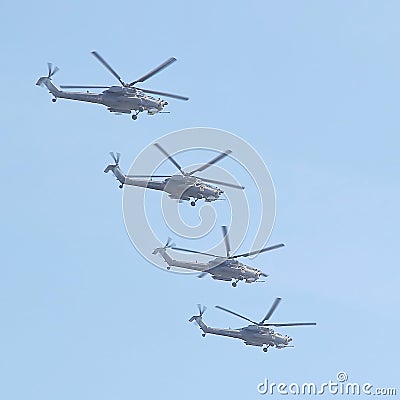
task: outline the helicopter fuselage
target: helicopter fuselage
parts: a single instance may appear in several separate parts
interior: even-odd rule
[[[255,268],[249,266],[234,259],[228,259],[223,257],[219,257],[209,262],[209,269],[212,269],[208,272],[212,275],[213,279],[220,280],[225,280],[229,281],[233,280],[240,281],[244,281],[247,283],[252,283],[258,280],[263,272]]]
[[[274,346],[278,348],[284,347],[289,345],[292,340],[289,336],[283,335],[267,327],[255,325],[250,325],[240,329],[241,334],[241,338],[245,343],[246,345],[259,346],[267,345],[270,346]]]
[[[217,200],[223,192],[220,188],[211,185],[204,182],[200,179],[195,177],[190,176],[176,175],[171,176],[173,177],[168,178],[164,181],[165,185],[164,190],[165,192],[169,193],[170,197],[183,200],[190,200],[191,197],[196,200],[203,199],[207,202],[209,202]]]
[[[234,281],[232,286],[236,286],[236,282],[241,281],[245,281],[245,283],[252,283],[257,281],[264,274],[259,270],[242,263],[235,259],[229,259],[222,257],[218,257],[206,263],[184,261],[176,260],[169,256],[166,248],[158,248],[153,251],[153,254],[159,254],[165,261],[168,265],[168,268],[173,267],[183,268],[210,274],[214,280]]]
[[[100,104],[106,106],[110,112],[131,114],[131,111],[139,112],[146,111],[152,115],[161,111],[168,103],[167,101],[155,98],[145,94],[139,90],[132,88],[126,88],[118,86],[112,86],[101,93],[81,92],[71,92],[60,90],[52,83],[50,78],[46,77],[43,77],[38,80],[37,85],[45,85],[54,97],[54,99],[61,98],[85,102]]]
[[[201,316],[194,316],[193,318],[197,323],[204,334],[210,334],[235,338],[243,340],[246,345],[257,346],[264,346],[280,348],[287,347],[292,340],[289,336],[280,334],[272,329],[265,326],[251,325],[238,329],[214,328],[207,326],[203,321]]]
[[[155,99],[149,96],[140,96],[133,94],[125,94],[122,92],[118,93],[107,90],[99,94],[92,93],[70,92],[61,91],[54,97],[101,104],[106,106],[110,112],[123,113],[129,114],[133,111],[146,111],[152,115],[161,111],[168,103],[165,101]]]
[[[156,99],[151,96],[146,95],[142,92],[138,90],[129,88],[124,88],[117,86],[113,86],[106,90],[101,94],[102,98],[102,104],[106,105],[109,109],[128,110],[129,112],[132,110],[141,111],[146,110],[150,114],[154,114],[162,110],[168,103],[166,100]]]
[[[221,189],[206,183],[197,178],[180,175],[175,175],[162,181],[138,179],[126,176],[122,184],[126,185],[137,186],[155,190],[160,190],[168,193],[171,199],[182,200],[188,201],[192,199],[195,201],[203,199],[207,202],[211,202],[217,200],[223,192]]]

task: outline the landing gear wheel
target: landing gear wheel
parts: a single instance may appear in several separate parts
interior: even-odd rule
[[[263,350],[263,352],[267,352],[268,351],[268,347],[264,347]]]
[[[235,287],[237,286],[237,282],[232,282],[232,286]]]
[[[53,97],[52,102],[55,103],[57,99],[55,97],[54,99]]]
[[[191,201],[190,205],[191,203],[191,206],[195,206],[196,204],[196,202],[195,201]]]
[[[202,337],[205,337],[207,335],[204,333],[202,333]]]
[[[133,119],[131,120],[137,120],[137,115],[135,114],[133,114],[131,118]]]
[[[141,106],[138,111],[141,112],[145,111],[144,110],[143,106],[142,108]]]
[[[123,187],[122,183],[120,186],[119,184],[119,188],[122,189]]]
[[[171,270],[169,269],[172,267],[168,266],[166,268],[167,270]]]

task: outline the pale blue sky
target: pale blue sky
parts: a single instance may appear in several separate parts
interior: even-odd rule
[[[400,4],[395,1],[250,1],[241,3],[204,1],[195,3],[173,1],[151,2],[5,2],[1,4],[2,97],[1,165],[3,170],[0,301],[0,399],[65,400],[159,398],[257,398],[256,385],[266,377],[279,382],[329,381],[341,370],[347,371],[351,381],[370,382],[376,386],[398,386],[399,276],[398,237],[399,221],[399,78]],[[125,170],[143,147],[170,131],[195,126],[211,126],[236,133],[257,148],[269,167],[277,192],[277,218],[270,242],[285,242],[287,247],[250,261],[270,273],[268,284],[242,285],[235,289],[222,282],[163,272],[147,263],[131,245],[123,225],[120,190],[103,169],[109,161],[108,151],[121,151]],[[45,74],[48,60],[61,67],[54,79],[55,84],[114,84],[113,78],[89,53],[97,49],[126,80],[133,79],[173,55],[179,62],[147,82],[146,87],[190,96],[190,102],[169,101],[170,114],[139,118],[135,123],[128,117],[111,115],[104,107],[61,100],[54,105],[46,91],[34,85],[38,77]],[[204,318],[210,325],[240,327],[243,322],[213,308],[216,303],[260,320],[276,296],[284,297],[274,320],[317,320],[316,328],[289,328],[279,330],[294,337],[294,349],[266,353],[237,341],[211,336],[203,339],[197,327],[187,322],[199,302],[209,306]]]

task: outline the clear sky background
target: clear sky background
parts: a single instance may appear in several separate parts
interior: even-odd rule
[[[400,4],[396,1],[268,1],[136,2],[122,1],[18,2],[5,0],[1,4],[1,163],[3,178],[1,197],[0,362],[0,399],[64,400],[156,398],[258,398],[257,385],[266,377],[275,382],[328,382],[340,371],[347,372],[350,381],[400,389],[398,370],[400,317],[399,312],[399,138]],[[141,149],[168,132],[195,126],[209,126],[231,131],[255,146],[269,167],[277,192],[277,217],[270,243],[285,242],[286,248],[262,255],[248,263],[269,272],[268,284],[240,285],[234,290],[228,283],[162,272],[139,256],[129,241],[123,224],[120,189],[102,170],[110,162],[108,151],[120,151],[125,171]],[[189,102],[169,101],[170,114],[140,117],[135,123],[127,116],[113,116],[102,106],[60,100],[55,105],[46,91],[34,85],[38,78],[46,74],[48,60],[61,67],[54,79],[55,84],[115,84],[114,79],[89,53],[97,49],[129,82],[173,55],[179,61],[146,83],[145,87],[191,96]],[[214,336],[201,337],[198,327],[187,322],[199,302],[208,306],[204,321],[218,327],[241,327],[245,322],[215,309],[216,303],[260,320],[276,296],[284,298],[274,317],[274,321],[317,321],[317,327],[279,329],[293,337],[295,348],[264,353],[258,348],[244,346],[242,342]]]

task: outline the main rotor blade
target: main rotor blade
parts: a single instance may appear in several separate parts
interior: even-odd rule
[[[225,244],[226,250],[226,255],[229,259],[230,256],[230,252],[231,250],[230,243],[228,233],[227,226],[222,226],[221,229],[222,227],[223,236]]]
[[[171,64],[177,60],[173,57],[171,57],[160,65],[151,71],[144,75],[140,78],[130,83],[129,86],[132,86],[139,82],[143,82],[145,81],[154,75],[167,67]]]
[[[181,248],[176,247],[172,247],[173,250],[181,251],[186,252],[197,254],[206,255],[213,257],[220,257],[216,255],[203,252],[201,252],[193,250]]]
[[[275,249],[282,247],[284,247],[284,244],[280,243],[282,244],[279,244],[267,247],[260,250],[258,250],[250,252],[237,255],[231,257],[229,258],[247,257],[251,256],[252,255],[261,253]]]
[[[165,92],[156,91],[152,90],[144,89],[136,87],[136,89],[140,90],[143,92],[158,95],[169,97],[177,99],[186,101],[190,99],[189,98],[184,96],[173,94]]]
[[[87,88],[106,89],[110,88],[110,86],[105,86],[91,85],[87,86],[81,85],[60,85],[60,88],[71,89],[75,89],[81,88],[85,89]]]
[[[258,323],[244,316],[230,310],[220,306],[214,306],[217,308],[224,311],[232,314],[238,317],[248,321],[256,325],[258,325]]]
[[[271,316],[279,304],[282,299],[278,297],[279,298],[276,298],[274,302],[264,318],[259,324],[259,325],[263,325],[265,321],[267,321]]]
[[[218,184],[229,187],[240,189],[245,189],[243,188],[245,187],[234,184],[231,184],[226,182],[215,180],[204,178],[197,178],[203,181],[213,183]]]
[[[202,166],[190,172],[188,175],[191,175],[195,173],[196,172],[202,171],[208,168],[212,165],[216,163],[227,156],[233,151],[229,150],[226,150],[226,151],[222,153],[207,163],[202,165]]]
[[[318,325],[314,322],[306,322],[302,323],[265,323],[262,325],[269,326],[274,326],[278,327],[283,326],[313,326]]]
[[[184,175],[184,172],[181,167],[175,160],[175,159],[166,152],[162,146],[157,143],[153,144],[172,162],[180,172]]]
[[[118,74],[100,55],[96,51],[92,51],[91,53],[116,77],[123,87],[125,84],[122,80],[120,76]]]

